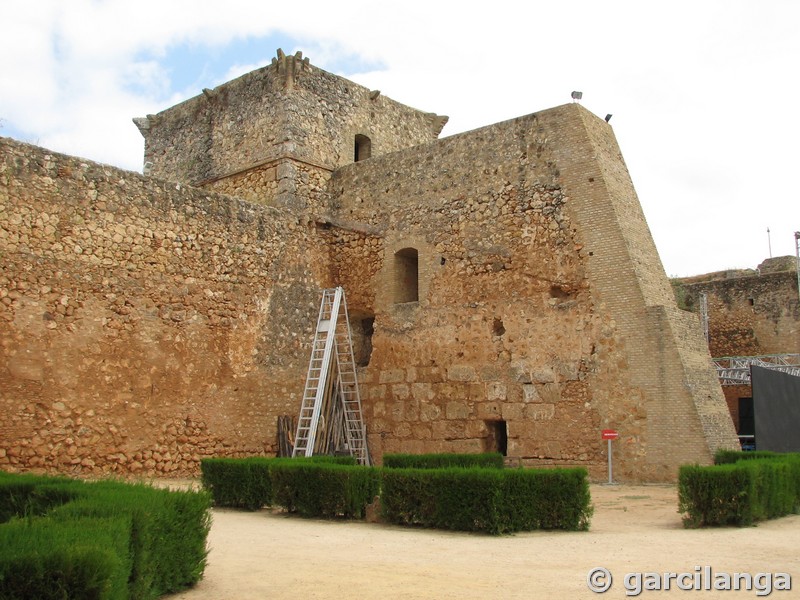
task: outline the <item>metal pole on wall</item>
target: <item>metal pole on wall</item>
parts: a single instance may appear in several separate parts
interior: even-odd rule
[[[796,267],[798,286],[798,298],[800,301],[800,230],[794,233],[796,249]]]
[[[769,254],[769,258],[772,258],[771,241],[770,231],[769,226],[766,231],[767,231],[768,242]]]

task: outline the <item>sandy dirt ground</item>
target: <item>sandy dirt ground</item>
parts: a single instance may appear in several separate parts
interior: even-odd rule
[[[170,596],[169,600],[258,600],[271,598],[324,599],[437,599],[530,598],[557,599],[651,597],[752,598],[765,597],[767,579],[756,580],[750,591],[680,590],[670,581],[671,591],[644,590],[636,597],[636,578],[625,581],[627,573],[670,572],[692,574],[683,584],[705,586],[697,568],[711,567],[713,573],[788,573],[791,577],[792,591],[773,591],[769,598],[800,598],[800,514],[762,523],[755,527],[684,530],[677,508],[676,486],[593,485],[591,491],[595,510],[589,532],[527,532],[499,537],[360,522],[310,520],[269,510],[252,513],[215,509],[209,539],[210,553],[204,579],[193,589]],[[604,595],[591,592],[587,585],[587,574],[596,567],[608,568],[614,583]]]

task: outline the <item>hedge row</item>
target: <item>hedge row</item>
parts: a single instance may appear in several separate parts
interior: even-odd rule
[[[48,600],[81,598],[112,599],[128,598],[128,576],[132,566],[130,556],[131,526],[130,519],[120,518],[78,519],[70,521],[39,519],[35,522],[26,519],[14,520],[0,527],[0,599],[35,599]]]
[[[784,458],[794,456],[800,457],[800,454],[783,454],[771,451],[752,451],[730,450],[719,449],[715,454],[714,461],[714,465],[729,464],[733,464],[741,460]]]
[[[679,474],[679,510],[683,515],[684,526],[691,527],[732,525],[745,526],[761,520],[780,517],[800,510],[800,456],[795,455],[776,455],[770,458],[745,458],[737,462],[705,467],[694,465],[681,467]]]
[[[466,468],[478,467],[504,469],[504,459],[502,453],[462,454],[448,454],[444,453],[434,454],[398,454],[384,454],[383,459],[383,466],[387,468],[408,468],[431,469],[457,467]]]
[[[262,457],[251,457],[253,458],[235,459],[209,458],[201,460],[201,474],[203,487],[211,493],[215,505],[219,507],[226,507],[250,510],[257,510],[263,506],[272,504],[272,485],[269,467],[271,462],[280,459],[273,459]]]
[[[0,471],[0,523],[4,523],[16,516],[41,516],[53,507],[66,503],[75,498],[78,493],[71,479],[47,477],[28,474],[13,475]]]
[[[356,459],[351,456],[332,457],[328,456],[315,456],[308,458],[281,458],[251,457],[238,459],[222,458],[210,458],[201,460],[201,478],[203,486],[212,496],[215,506],[249,510],[253,511],[273,504],[273,483],[270,468],[282,462],[325,464],[357,465]]]
[[[450,467],[446,469],[369,468],[295,459],[252,458],[248,459],[206,459],[201,462],[204,486],[211,491],[217,505],[253,509],[273,504],[305,516],[360,518],[376,495],[380,495],[383,518],[391,523],[473,531],[483,531],[496,534],[521,530],[544,529],[587,530],[592,511],[586,469],[550,469],[546,470]],[[492,459],[485,463],[497,466]]]
[[[0,513],[5,521],[0,527],[0,599],[30,598],[151,599],[190,587],[201,578],[206,562],[206,540],[210,525],[210,496],[204,492],[180,492],[110,481],[90,483],[72,480],[0,473]]]
[[[380,475],[377,469],[357,466],[284,459],[275,461],[271,468],[274,504],[281,506],[290,512],[296,512],[303,516],[329,518],[341,517],[358,519],[364,516],[366,507],[380,491]]]
[[[498,534],[524,530],[547,529],[587,530],[592,513],[587,475],[585,469],[514,469],[506,470],[475,468],[452,468],[448,469],[387,469],[383,471],[381,505],[383,517],[391,523]]]

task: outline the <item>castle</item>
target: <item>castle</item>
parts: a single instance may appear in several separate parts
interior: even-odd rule
[[[791,255],[765,259],[756,269],[729,270],[690,277],[672,281],[681,306],[706,318],[710,353],[724,365],[731,363],[721,357],[762,357],[762,361],[800,366],[800,297],[798,293],[797,259]],[[723,391],[737,431],[741,435],[754,434],[753,389],[749,381],[725,380]]]
[[[601,479],[607,460],[601,429],[615,429],[615,476],[626,481],[670,481],[683,463],[709,463],[717,448],[737,447],[737,438],[696,315],[678,309],[611,127],[575,102],[439,140],[446,117],[419,111],[311,65],[307,58],[279,53],[271,64],[155,115],[134,120],[146,140],[143,176],[5,139],[0,140],[0,404],[0,469],[167,477],[196,474],[202,457],[276,453],[278,418],[298,412],[322,288],[340,285],[346,290],[370,451],[378,463],[385,452],[503,452],[521,465],[583,465]]]

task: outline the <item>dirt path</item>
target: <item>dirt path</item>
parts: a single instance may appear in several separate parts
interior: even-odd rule
[[[269,598],[372,599],[412,598],[417,599],[528,599],[631,598],[623,580],[628,572],[675,572],[696,574],[695,567],[711,567],[713,572],[790,573],[793,591],[773,591],[771,598],[800,598],[800,514],[742,529],[684,530],[677,512],[676,486],[591,486],[595,512],[589,532],[530,532],[498,537],[355,522],[335,522],[304,519],[266,510],[254,513],[215,509],[209,543],[211,550],[204,579],[192,590],[171,596],[170,600],[261,600]],[[758,588],[739,592],[679,590],[672,582],[672,591],[643,591],[638,597],[758,598]],[[612,589],[601,595],[588,590],[587,575],[592,568],[605,566],[614,577]]]

